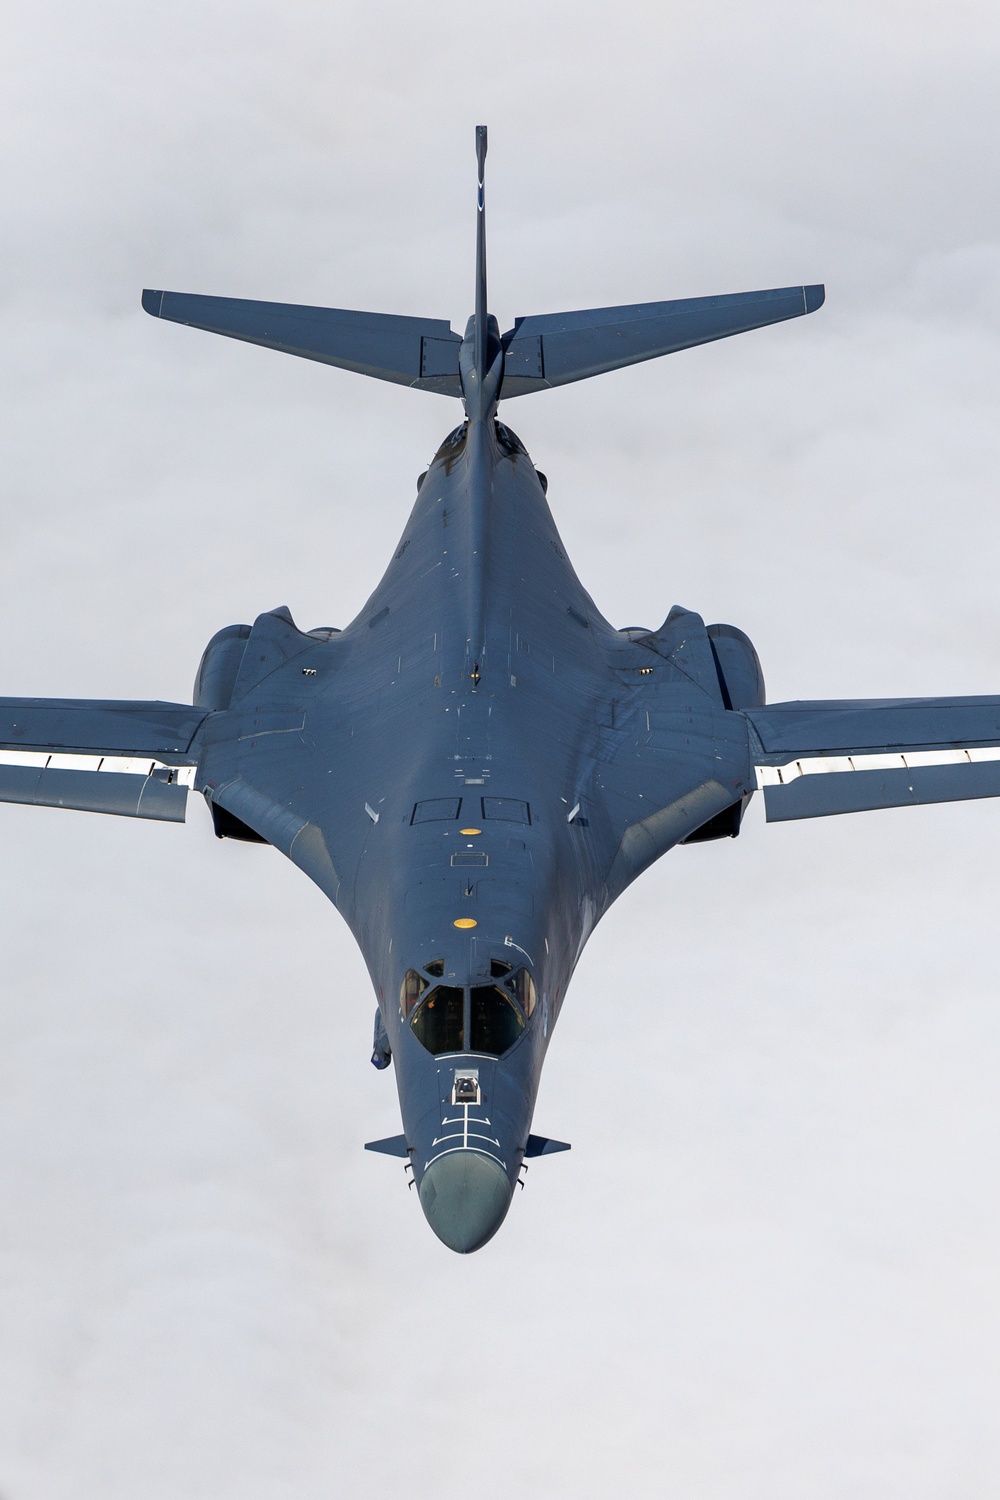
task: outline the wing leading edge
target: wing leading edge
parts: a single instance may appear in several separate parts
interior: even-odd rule
[[[1000,796],[1000,696],[959,698],[817,701],[790,702],[744,711],[750,725],[757,788],[763,790],[767,820],[771,822],[893,807]]]
[[[207,711],[193,706],[156,702],[0,698],[0,801],[83,810],[166,821],[184,822],[188,790],[193,786],[197,756],[192,751],[194,739]]]

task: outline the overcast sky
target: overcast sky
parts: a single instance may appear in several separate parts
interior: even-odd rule
[[[535,1128],[573,1142],[570,1155],[537,1162],[495,1242],[463,1260],[434,1240],[397,1164],[360,1148],[399,1129],[393,1080],[368,1066],[374,997],[347,928],[315,887],[271,850],[217,841],[196,802],[184,828],[17,807],[0,808],[0,1500],[310,1500],[473,1493],[485,1500],[599,1500],[625,1492],[690,1500],[993,1500],[1000,1461],[1000,1087],[1000,802],[890,812],[768,827],[754,805],[740,840],[675,851],[628,892],[595,935],[578,972],[546,1065]],[[503,327],[526,313],[825,280],[828,304],[816,316],[512,405],[506,413],[549,478],[552,509],[579,574],[613,624],[657,626],[675,602],[747,629],[760,652],[771,698],[1000,692],[1000,253],[996,157],[1000,19],[988,0],[641,3],[517,0],[501,5],[6,0],[0,34],[0,657],[3,694],[188,698],[202,646],[217,628],[285,603],[303,628],[348,623],[380,576],[412,505],[415,479],[458,414],[457,405],[150,320],[138,307],[142,286],[448,317],[461,330],[472,304],[474,125],[488,122],[491,301]]]

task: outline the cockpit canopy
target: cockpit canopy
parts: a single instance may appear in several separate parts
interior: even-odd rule
[[[442,960],[432,960],[421,970],[409,969],[404,976],[400,992],[400,1004],[403,1017],[421,1044],[434,1055],[456,1052],[470,1052],[499,1057],[509,1050],[522,1034],[535,1006],[535,988],[530,973],[524,967],[513,973],[511,965],[499,960],[491,963],[491,976],[503,983],[466,986],[451,986],[432,982],[443,977],[444,967]]]

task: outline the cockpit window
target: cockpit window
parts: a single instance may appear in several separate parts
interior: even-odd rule
[[[427,987],[427,982],[415,969],[410,969],[405,974],[402,981],[400,991],[400,1006],[404,1019],[407,1019],[420,996]]]
[[[499,1056],[508,1050],[518,1039],[524,1029],[524,1019],[506,991],[495,987],[477,986],[471,990],[471,1029],[469,1050]]]
[[[421,970],[409,969],[401,983],[400,1002],[402,1013],[420,1043],[434,1055],[465,1051],[499,1057],[508,1051],[522,1035],[536,1005],[536,989],[529,971],[523,967],[512,973],[511,965],[500,959],[491,960],[491,975],[501,983],[476,985],[470,989],[435,984],[424,976],[443,977],[445,960],[435,959],[423,965]]]
[[[534,1009],[536,1001],[536,993],[534,983],[531,976],[527,970],[522,968],[508,984],[517,999],[526,1017],[530,1018]]]
[[[456,987],[437,986],[430,991],[417,1007],[410,1021],[410,1026],[417,1038],[428,1051],[435,1055],[463,1051],[464,1027],[464,990]]]

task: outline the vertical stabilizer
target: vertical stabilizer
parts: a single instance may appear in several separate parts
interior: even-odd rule
[[[459,357],[460,376],[467,415],[473,421],[489,420],[495,413],[503,371],[503,351],[498,323],[489,315],[487,295],[485,199],[485,163],[488,139],[487,126],[476,126],[476,146],[478,170],[475,311],[467,325]]]
[[[485,162],[488,146],[488,128],[484,125],[476,126],[476,145],[478,172],[475,311],[476,328],[475,335],[475,369],[479,383],[484,380],[488,366],[488,312],[487,289],[485,201]]]

